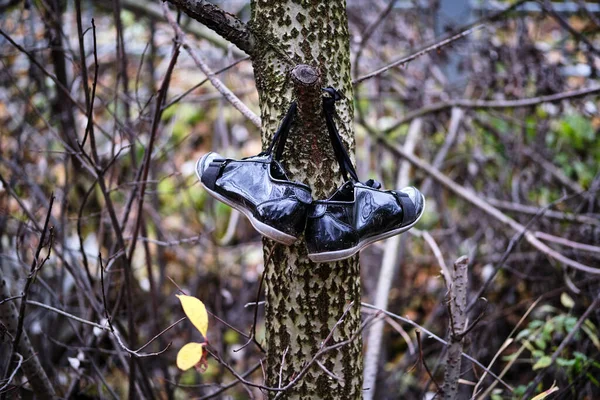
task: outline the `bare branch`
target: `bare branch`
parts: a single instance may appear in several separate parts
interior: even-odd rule
[[[517,232],[524,232],[525,239],[533,246],[546,255],[564,264],[581,271],[594,274],[600,274],[600,269],[591,267],[569,258],[554,250],[543,243],[531,232],[524,226],[493,207],[471,190],[464,187],[458,184],[425,161],[411,154],[406,152],[400,147],[394,144],[387,138],[383,135],[371,132],[381,144],[393,153],[406,159],[414,165],[428,174],[434,179],[463,199]]]
[[[107,326],[101,325],[92,321],[86,320],[69,313],[46,304],[31,300],[27,300],[26,303],[32,305],[43,308],[61,315],[72,320],[103,330],[110,331],[110,330]]]
[[[382,74],[392,68],[406,64],[423,55],[432,51],[437,50],[470,34],[484,28],[484,25],[477,25],[449,38],[440,41],[417,52],[394,62],[368,74],[362,76],[352,81],[353,85],[357,85],[366,80]]]
[[[454,264],[454,268],[452,280],[450,287],[449,311],[451,316],[450,323],[450,345],[448,349],[444,382],[442,389],[442,398],[449,400],[457,398],[458,392],[458,382],[461,370],[461,355],[463,347],[463,341],[466,323],[467,277],[468,258],[462,255]]]
[[[175,104],[192,92],[200,87],[210,79],[206,78],[201,81],[189,89],[173,98],[167,103],[163,107],[163,111]],[[232,68],[242,62],[251,59],[247,56],[242,58],[241,58],[224,67],[219,70],[214,72],[214,75],[218,75]]]
[[[432,113],[437,112],[454,107],[458,107],[476,109],[506,109],[535,106],[544,103],[556,102],[568,99],[572,99],[582,97],[593,94],[600,93],[600,85],[594,87],[568,91],[551,95],[515,100],[496,100],[492,101],[482,100],[458,99],[445,102],[440,102],[429,105],[409,113],[383,131],[386,134],[393,132],[402,125],[407,123],[416,118]]]
[[[202,0],[170,0],[168,1],[183,11],[192,18],[200,22],[208,27],[224,38],[229,41],[248,54],[252,55],[255,40],[247,25],[241,21],[235,16],[226,12],[210,2]]]
[[[49,222],[55,197],[52,192],[50,199],[45,221],[38,244],[22,294],[22,300],[20,306],[16,331],[12,345],[12,352],[11,361],[15,356],[18,350],[23,330],[23,326],[26,310],[27,298],[31,286],[34,281],[37,274],[41,268],[49,258],[51,251],[53,235],[52,227],[49,227]],[[49,235],[50,241],[48,253],[44,260],[40,261],[39,258],[41,251],[46,244],[46,235]],[[13,363],[10,361],[9,365]]]
[[[23,357],[20,353],[15,353],[15,356],[19,359],[17,365],[12,372],[10,376],[6,379],[6,383],[1,387],[0,388],[0,393],[2,393],[10,384],[14,378],[16,374],[20,368],[23,362]]]
[[[166,18],[176,33],[178,39],[184,48],[189,54],[197,65],[207,77],[215,88],[237,109],[257,127],[261,128],[261,119],[252,111],[228,88],[216,77],[214,72],[207,65],[186,42],[185,35],[178,24],[169,12],[168,7],[165,2],[163,4],[163,11]]]
[[[427,365],[425,358],[423,354],[423,350],[421,338],[421,333],[419,329],[416,329],[415,334],[416,332],[416,336],[419,352],[419,358],[430,379],[435,385],[438,391],[438,393],[442,391],[442,390]],[[429,386],[428,384],[427,387]]]
[[[580,215],[557,211],[547,210],[542,217],[554,219],[561,221],[575,222],[585,224],[600,226],[600,216],[597,214]],[[530,206],[523,204],[510,202],[487,197],[485,200],[494,207],[505,210],[523,214],[534,215],[538,214],[541,208]]]
[[[420,330],[428,335],[432,338],[440,343],[444,344],[446,346],[450,346],[449,342],[446,341],[420,325],[408,318],[403,317],[399,315],[393,313],[389,311],[380,309],[370,304],[362,302],[361,305],[362,307],[381,312],[388,316],[401,321],[410,325]],[[473,363],[481,368],[505,387],[511,392],[513,391],[513,388],[496,375],[477,360],[467,354],[463,352],[462,356]]]

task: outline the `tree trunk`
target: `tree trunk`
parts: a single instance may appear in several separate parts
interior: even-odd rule
[[[298,118],[292,129],[284,159],[291,178],[304,182],[313,188],[313,199],[327,198],[342,181],[327,132],[321,106],[321,87],[332,86],[341,91],[345,98],[338,102],[339,129],[350,152],[354,150],[352,87],[351,83],[348,26],[344,0],[314,2],[272,1],[252,1],[251,31],[256,36],[252,57],[261,110],[263,144],[267,143],[276,130],[292,99],[297,99],[299,107]],[[310,361],[343,313],[349,303],[354,302],[352,308],[338,327],[328,345],[348,339],[360,328],[360,282],[358,256],[340,262],[316,264],[309,261],[303,238],[289,248],[264,239],[265,261],[272,250],[273,254],[266,268],[266,331],[268,351],[266,371],[268,386],[285,386]],[[304,378],[286,394],[285,398],[358,399],[362,396],[362,343],[359,337],[350,344],[323,356],[321,363],[336,379],[314,364]],[[289,75],[294,64],[309,64],[320,74],[316,82],[294,82]]]
[[[298,116],[292,128],[284,158],[284,163],[292,178],[312,186],[314,199],[327,199],[343,181],[328,136],[322,111],[322,87],[333,86],[345,96],[337,104],[339,131],[350,153],[354,152],[353,111],[353,95],[350,68],[349,35],[345,0],[316,1],[298,0],[251,0],[252,16],[247,25],[205,0],[168,0],[193,18],[205,24],[252,57],[261,110],[263,145],[268,144],[294,97],[298,102]],[[316,264],[309,261],[303,237],[294,246],[286,247],[265,239],[266,285],[266,335],[268,349],[266,371],[267,386],[285,387],[315,355],[349,305],[353,304],[326,344],[331,345],[350,339],[360,328],[360,282],[358,256],[340,262]],[[294,386],[278,398],[360,399],[362,395],[362,341],[358,335],[351,343],[323,355]],[[298,69],[294,80],[291,71],[299,64],[306,64],[317,74],[298,74],[300,70],[311,72],[310,68]]]

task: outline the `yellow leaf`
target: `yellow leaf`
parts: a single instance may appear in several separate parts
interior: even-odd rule
[[[565,307],[570,309],[574,307],[575,303],[573,299],[565,292],[563,292],[560,297],[561,304]]]
[[[196,365],[201,359],[203,354],[203,343],[196,343],[192,342],[183,346],[178,353],[177,358],[177,367],[184,371],[189,369]]]
[[[205,339],[207,334],[208,326],[208,315],[204,304],[198,299],[192,296],[182,295],[177,295],[182,305],[184,311],[186,315],[195,327],[201,332]]]

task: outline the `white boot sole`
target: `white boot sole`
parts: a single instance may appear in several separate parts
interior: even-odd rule
[[[195,168],[196,174],[201,184],[204,188],[211,196],[235,209],[244,215],[250,222],[254,228],[256,230],[262,235],[270,239],[288,246],[294,243],[297,239],[297,238],[276,229],[258,220],[252,215],[252,212],[241,205],[236,203],[214,191],[208,188],[202,183],[201,176],[202,176],[201,167],[205,158],[211,154],[217,154],[215,153],[207,153],[198,160]]]
[[[364,248],[375,242],[388,238],[407,231],[413,227],[420,219],[424,213],[425,207],[425,197],[421,194],[423,202],[423,208],[420,214],[414,222],[406,226],[361,240],[357,245],[351,248],[341,250],[326,252],[307,254],[310,260],[317,263],[321,263],[339,261],[348,258],[352,256]]]

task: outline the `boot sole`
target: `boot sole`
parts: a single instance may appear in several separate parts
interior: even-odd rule
[[[413,227],[420,219],[424,213],[425,207],[425,197],[421,194],[423,202],[423,209],[415,221],[409,225],[361,240],[356,246],[347,249],[325,252],[308,254],[308,258],[312,261],[317,263],[321,263],[339,261],[348,258],[352,256],[364,248],[375,242],[388,238],[407,231]]]
[[[253,216],[251,211],[214,191],[206,187],[201,180],[202,172],[201,174],[200,167],[202,166],[205,159],[211,153],[207,153],[198,160],[195,167],[196,174],[201,184],[204,188],[211,196],[233,208],[243,214],[250,222],[254,229],[264,236],[275,241],[289,246],[295,242],[298,238],[278,230],[258,220]]]

